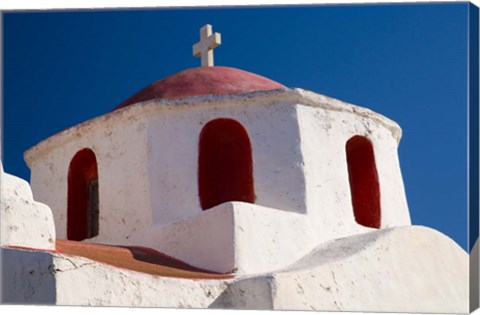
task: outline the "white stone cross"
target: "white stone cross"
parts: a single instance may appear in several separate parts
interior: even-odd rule
[[[213,49],[221,44],[221,37],[220,33],[216,33],[212,34],[212,26],[208,24],[200,28],[200,41],[193,45],[193,56],[197,57],[201,56],[201,67],[206,67],[204,66],[210,67],[214,65],[213,58]]]

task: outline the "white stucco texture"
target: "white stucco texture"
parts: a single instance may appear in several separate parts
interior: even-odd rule
[[[468,287],[468,255],[455,243],[443,234],[425,227],[409,226],[381,230],[331,241],[320,245],[288,267],[272,272],[254,275],[243,275],[231,279],[213,280],[171,278],[147,274],[115,267],[85,258],[57,253],[9,249],[2,249],[4,260],[2,287],[10,292],[3,296],[5,302],[68,305],[164,307],[187,308],[213,308],[338,311],[434,313],[467,313],[469,296]]]
[[[55,271],[53,260],[54,256],[51,252],[47,252],[40,250],[32,250],[13,248],[0,247],[0,253],[1,261],[0,270],[1,274],[0,289],[0,304],[27,304],[42,305],[47,304],[54,305],[56,300]]]
[[[0,183],[1,189],[0,193],[1,225],[1,246],[14,246],[43,249],[55,249],[55,228],[52,213],[49,207],[44,204],[34,201],[29,184],[24,180],[15,176],[8,174],[3,171],[3,167],[0,167]]]
[[[257,285],[255,303],[250,303],[250,297],[243,298],[236,286],[241,282],[233,284],[224,295],[225,307],[255,309],[260,305],[267,309],[290,310],[308,310],[374,312],[448,313],[468,313],[469,295],[468,281],[469,273],[468,254],[453,241],[444,235],[432,229],[416,226],[386,229],[332,241],[320,245],[308,255],[285,269],[255,277],[249,277],[244,280],[247,287]]]
[[[219,272],[258,273],[289,265],[318,243],[373,230],[356,222],[353,211],[345,149],[346,142],[355,135],[367,137],[373,143],[381,197],[381,228],[411,225],[397,152],[402,130],[396,123],[373,111],[300,89],[281,89],[272,91],[154,100],[135,104],[109,113],[63,131],[41,142],[24,153],[31,172],[31,184],[35,199],[49,205],[52,209],[58,238],[66,239],[68,176],[70,162],[78,151],[88,147],[95,153],[98,169],[100,214],[99,219],[99,235],[84,242],[148,246],[199,267]],[[240,204],[245,210],[224,211],[213,209],[203,211],[200,205],[198,181],[198,158],[199,136],[206,123],[217,118],[229,118],[238,121],[245,129],[251,141],[256,210]],[[257,237],[246,241],[249,236],[239,229],[255,225],[248,231]],[[275,222],[286,231],[282,232],[266,222]]]
[[[316,245],[319,238],[309,223],[307,216],[300,214],[264,207],[248,203],[238,202],[227,202],[215,207],[196,216],[178,220],[171,224],[158,227],[151,241],[145,241],[148,247],[155,245],[162,252],[199,268],[222,273],[248,274],[268,271],[284,267],[306,254]]]
[[[81,257],[56,253],[2,248],[1,252],[3,260],[2,271],[2,303],[15,304],[36,304],[96,306],[156,307],[195,308],[207,308],[222,292],[233,279],[227,280],[218,280],[186,279],[157,276],[116,267]]]

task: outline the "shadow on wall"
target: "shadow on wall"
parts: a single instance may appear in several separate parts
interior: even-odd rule
[[[260,277],[238,281],[231,284],[210,304],[208,308],[213,309],[227,309],[250,310],[273,310],[273,298],[272,294],[273,278],[272,276],[267,276],[265,277]]]
[[[52,255],[46,252],[36,252],[23,250],[0,248],[1,266],[1,290],[0,294],[1,298],[1,304],[24,304],[47,305],[52,305],[56,303],[56,285],[54,265]]]

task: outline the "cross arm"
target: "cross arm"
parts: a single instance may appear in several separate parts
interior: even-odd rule
[[[219,33],[214,33],[207,37],[205,41],[201,41],[193,45],[193,54],[196,58],[197,57],[201,56],[202,51],[205,51],[213,49],[217,47],[221,44],[221,34]]]

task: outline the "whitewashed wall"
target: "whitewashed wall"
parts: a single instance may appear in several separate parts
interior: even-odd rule
[[[197,215],[202,212],[198,192],[198,158],[199,136],[204,125],[210,121],[219,118],[231,118],[241,123],[248,133],[252,147],[253,174],[256,199],[255,203],[263,206],[301,213],[307,212],[304,195],[305,185],[301,153],[299,149],[299,131],[295,108],[289,104],[281,103],[274,106],[264,106],[253,101],[250,105],[236,106],[223,103],[199,107],[193,106],[187,110],[171,111],[167,114],[161,113],[150,118],[148,131],[150,152],[148,163],[151,192],[156,191],[152,195],[152,209],[155,209],[153,217],[155,224],[162,225],[187,216]]]
[[[0,162],[0,246],[17,246],[21,247],[52,250],[55,249],[55,230],[52,212],[48,206],[33,199],[31,188],[25,180],[4,172],[2,164]]]
[[[221,280],[205,279],[185,279],[157,276],[116,267],[81,257],[48,252],[0,248],[2,259],[1,303],[149,307],[302,310],[374,312],[445,313],[468,313],[469,291],[468,254],[453,241],[443,234],[425,227],[411,226],[380,230],[320,244],[307,255],[286,268],[272,272]],[[300,214],[289,213],[293,216],[306,217]]]
[[[196,97],[172,100],[158,100],[141,103],[99,117],[55,135],[26,152],[25,157],[32,171],[32,188],[36,199],[47,204],[53,209],[58,238],[66,238],[67,180],[68,166],[75,153],[88,146],[96,153],[99,175],[100,223],[99,236],[87,241],[113,244],[140,245],[154,248],[196,266],[222,272],[236,270],[240,273],[266,272],[270,268],[278,268],[288,265],[320,242],[373,230],[356,224],[353,214],[345,154],[345,142],[354,135],[366,136],[373,142],[381,193],[382,227],[409,225],[410,219],[396,151],[401,134],[400,128],[392,121],[371,111],[297,88],[277,91],[258,92],[232,95]],[[205,213],[200,208],[197,179],[198,169],[198,138],[204,125],[215,118],[232,118],[241,123],[249,135],[252,146],[255,194],[259,216],[242,214],[235,210],[218,215]],[[257,229],[247,232],[267,240],[252,246],[252,239],[238,232],[240,226],[248,226],[248,222]],[[291,221],[293,214],[305,218],[290,227],[282,223]],[[297,234],[301,234],[302,246],[290,241]],[[269,220],[280,225],[266,225]],[[264,225],[256,224],[259,219]]]
[[[158,226],[146,240],[146,246],[153,247],[171,256],[204,269],[224,273],[249,274],[269,271],[284,267],[306,255],[316,244],[315,234],[306,215],[285,211],[242,202],[227,202],[200,213],[199,215],[178,220],[171,224]]]
[[[99,219],[99,236],[86,241],[113,243],[129,243],[128,239],[138,231],[144,231],[149,229],[151,225],[151,212],[149,196],[148,176],[146,170],[146,157],[147,153],[146,136],[146,117],[125,116],[120,113],[115,115],[110,114],[71,128],[46,140],[47,142],[33,148],[38,150],[38,155],[31,159],[28,151],[25,156],[31,169],[31,185],[35,198],[49,205],[54,215],[57,237],[61,239],[66,239],[67,221],[67,199],[68,173],[70,162],[77,152],[85,148],[89,148],[95,153],[98,165],[100,214]]]
[[[346,154],[346,144],[349,139],[356,135],[364,136],[372,142],[379,181],[381,201],[381,228],[411,224],[402,178],[398,162],[397,147],[398,143],[393,134],[381,122],[352,113],[298,104],[297,113],[300,128],[302,152],[305,163],[306,193],[308,215],[313,224],[318,230],[318,242],[374,230],[356,223],[352,203]]]

